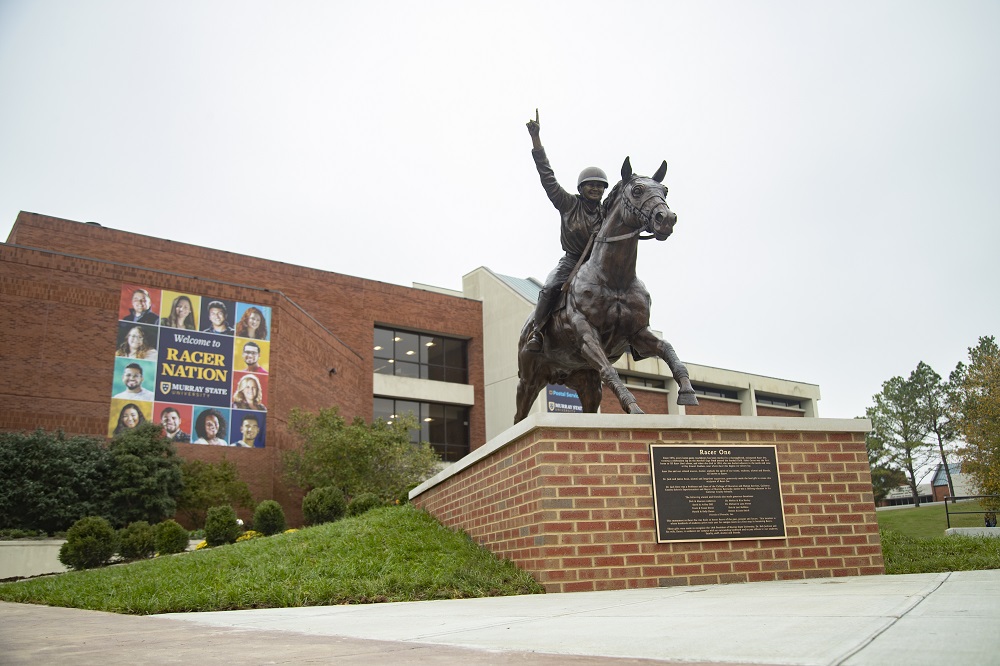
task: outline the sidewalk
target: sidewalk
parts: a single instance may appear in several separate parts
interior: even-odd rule
[[[793,581],[365,605],[291,608],[133,617],[87,611],[0,603],[0,663],[103,664],[150,663],[292,663],[421,664],[565,664],[645,663],[649,660],[709,664],[893,665],[920,666],[1000,664],[1000,570],[862,577]]]

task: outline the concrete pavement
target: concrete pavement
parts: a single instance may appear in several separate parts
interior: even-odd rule
[[[0,604],[0,663],[157,664],[189,662],[302,663],[491,664],[573,664],[675,662],[711,664],[893,665],[922,666],[1000,664],[1000,570],[862,577],[441,601],[175,614],[141,617],[13,604]]]

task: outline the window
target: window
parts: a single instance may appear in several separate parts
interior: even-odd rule
[[[469,451],[469,408],[460,406],[401,400],[395,400],[390,398],[374,397],[373,418],[390,422],[401,415],[412,414],[417,420],[420,427],[411,431],[411,442],[416,443],[425,442],[430,444],[445,462],[454,462],[465,456]]]
[[[406,331],[375,327],[374,332],[374,372],[383,374],[464,384],[468,382],[467,346],[466,341],[442,336],[415,333]]]
[[[700,385],[692,385],[696,394],[708,397],[726,398],[727,399],[737,400],[738,396],[737,391]]]
[[[801,401],[794,400],[773,396],[763,395],[757,392],[756,397],[756,401],[758,405],[768,405],[781,407],[801,409]]]
[[[621,378],[625,384],[630,385],[637,386],[660,389],[666,389],[666,384],[664,380],[656,379],[633,375],[621,374]]]

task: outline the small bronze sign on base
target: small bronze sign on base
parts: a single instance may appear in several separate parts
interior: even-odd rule
[[[666,445],[652,444],[650,451],[655,517],[658,543],[693,541],[742,540],[786,537],[775,446]]]

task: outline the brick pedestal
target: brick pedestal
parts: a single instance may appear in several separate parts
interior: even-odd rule
[[[882,574],[884,569],[864,437],[870,426],[867,420],[709,416],[544,414],[530,417],[415,489],[410,499],[449,526],[465,530],[474,540],[532,573],[548,592],[561,592]],[[653,444],[767,444],[776,446],[786,529],[786,538],[657,544],[648,445]]]

